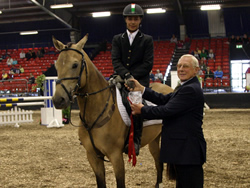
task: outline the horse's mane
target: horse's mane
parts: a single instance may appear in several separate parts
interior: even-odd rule
[[[71,46],[75,43],[71,42],[68,42],[70,43],[66,43],[68,44],[64,47],[67,48],[71,48]]]

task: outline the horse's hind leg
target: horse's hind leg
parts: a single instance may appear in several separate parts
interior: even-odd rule
[[[113,166],[114,171],[116,179],[117,184],[117,188],[125,188],[125,174],[124,163],[123,156],[122,152],[116,151],[118,152],[112,153],[113,154],[109,156],[109,158]]]
[[[154,159],[157,172],[157,179],[156,183],[155,188],[159,188],[160,184],[161,183],[162,183],[163,166],[163,164],[164,163],[160,162],[160,148],[159,144],[160,136],[159,134],[150,144],[149,142],[149,148],[150,152]]]
[[[94,172],[96,177],[97,187],[100,188],[106,188],[105,173],[104,161],[96,156],[97,155],[90,154],[88,151],[87,153],[87,157],[90,164]]]

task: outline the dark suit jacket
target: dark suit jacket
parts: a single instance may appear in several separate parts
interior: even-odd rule
[[[118,74],[123,78],[126,73],[130,72],[133,76],[136,79],[143,85],[147,87],[149,86],[149,74],[153,66],[153,40],[151,36],[143,34],[143,33],[139,31],[136,36],[132,44],[132,46],[130,46],[128,37],[127,32],[120,34],[114,36],[112,42],[112,61],[114,69],[114,71]]]
[[[144,93],[143,98],[152,102],[160,106],[144,106],[141,111],[144,118],[149,119],[163,119],[162,137],[161,146],[161,154],[160,158],[162,162],[183,165],[190,165],[203,164],[206,160],[206,142],[203,135],[202,127],[204,100],[203,92],[196,76],[181,86],[176,92],[165,95],[157,93],[150,89],[146,88]]]

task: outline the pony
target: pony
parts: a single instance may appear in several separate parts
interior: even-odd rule
[[[77,96],[77,100],[80,111],[79,115],[80,117],[79,128],[78,132],[80,142],[86,150],[87,158],[95,174],[97,186],[99,188],[106,188],[106,183],[105,176],[104,157],[108,159],[112,164],[116,180],[117,187],[121,188],[125,188],[125,172],[123,150],[127,135],[128,135],[129,129],[125,124],[119,112],[116,101],[116,91],[114,86],[110,85],[101,73],[95,66],[83,49],[88,37],[87,33],[78,43],[74,44],[66,45],[53,37],[52,38],[55,48],[60,51],[58,58],[55,65],[58,75],[58,79],[56,82],[56,89],[52,99],[52,100],[56,109],[66,109],[73,101],[73,96]],[[154,159],[157,175],[155,187],[158,188],[162,182],[163,165],[160,161],[160,148],[159,144],[161,133],[162,124],[155,124],[142,129],[141,148],[148,144],[150,152]],[[151,86],[155,91],[167,94],[173,91],[169,86],[158,83],[156,83],[151,85]]]

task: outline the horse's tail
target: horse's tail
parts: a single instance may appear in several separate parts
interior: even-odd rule
[[[176,173],[175,166],[172,164],[167,164],[167,168],[166,173],[167,179],[172,180],[176,180]]]

